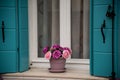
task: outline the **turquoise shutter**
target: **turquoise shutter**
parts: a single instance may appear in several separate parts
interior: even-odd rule
[[[18,0],[19,2],[18,6],[19,6],[18,12],[19,14],[19,24],[18,22],[19,30],[19,58],[20,56],[19,64],[19,68],[20,66],[19,70],[20,72],[23,71],[28,70],[29,66],[29,62],[28,47],[28,0]]]
[[[112,5],[112,0],[91,0],[91,26],[90,24],[91,28],[90,27],[91,31],[91,51],[90,49],[91,53],[91,74],[97,76],[104,76],[108,77],[111,76],[112,68],[111,64],[112,65],[111,61],[112,63],[112,19],[111,19],[107,17],[106,16],[106,15],[108,8],[109,5]],[[101,28],[103,24],[105,24],[105,28],[103,29],[102,30],[104,34],[105,38],[105,42],[103,39],[103,36],[101,30]]]
[[[17,44],[17,36],[16,38],[17,34],[16,36],[17,31],[15,30],[17,29],[16,26],[16,11],[15,13],[16,9],[16,1],[14,0],[8,1],[10,0],[0,0],[0,73],[12,72],[16,72],[18,69],[17,67],[18,63],[18,59]],[[3,29],[2,27],[3,25]]]
[[[16,72],[20,71],[19,72],[23,71],[28,70],[29,66],[29,60],[28,56],[29,58],[28,51],[28,0],[0,0],[0,73]]]
[[[112,19],[106,16],[107,10],[108,10],[108,6],[113,4],[112,1],[113,0],[91,0],[90,3],[91,1],[90,16],[90,56],[91,54],[90,59],[90,69],[91,75],[98,76],[110,77],[111,76],[112,68],[112,47],[114,47],[114,69],[116,76],[116,78],[120,78],[120,14],[119,16],[120,12],[120,0],[115,0],[115,10],[114,27],[114,37],[112,37],[112,23]],[[104,23],[105,20],[105,28],[103,30],[105,38],[105,42],[104,43],[102,34],[101,30],[101,27]],[[114,46],[112,46],[112,38],[114,39]]]

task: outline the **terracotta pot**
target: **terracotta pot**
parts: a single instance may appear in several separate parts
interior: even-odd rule
[[[49,71],[52,72],[57,72],[57,73],[61,72],[65,72],[66,68],[65,70],[66,59],[65,59],[61,57],[60,59],[55,59],[51,58],[50,61],[50,66]]]

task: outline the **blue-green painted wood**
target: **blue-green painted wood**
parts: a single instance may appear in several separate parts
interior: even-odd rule
[[[21,45],[20,43],[20,49],[23,50],[27,50],[28,48],[28,30],[26,29],[21,29],[20,32],[20,41]]]
[[[93,15],[93,27],[96,28],[101,28],[101,24],[103,23],[103,20],[106,20],[106,30],[108,28],[112,28],[112,20],[110,18],[106,17],[106,13],[108,8],[108,5],[96,5],[94,6]]]
[[[17,46],[16,45],[17,42],[16,41],[16,30],[14,29],[5,29],[5,42],[3,42],[2,35],[2,29],[0,29],[0,51],[16,51],[17,47],[16,49]]]
[[[118,75],[118,43],[119,45],[118,40],[118,30],[119,32],[118,27],[118,22],[116,21],[118,21],[116,16],[118,16],[118,14],[116,14],[115,18],[115,22],[114,31],[115,31],[114,36],[114,47],[115,51],[114,49],[115,58],[114,56],[115,60],[114,63],[115,61],[115,66],[116,78]],[[115,0],[115,13],[117,13],[117,4],[116,5],[117,0]]]
[[[93,75],[93,56],[94,58],[93,51],[93,17],[92,19],[93,15],[93,5],[92,7],[93,3],[93,0],[90,0],[90,74]]]
[[[93,4],[97,5],[101,5],[102,4],[103,5],[108,4],[112,4],[112,0],[93,0]]]
[[[91,75],[100,76],[109,77],[111,75],[112,69],[112,63],[111,59],[112,61],[111,49],[112,47],[111,42],[112,44],[111,39],[112,38],[111,35],[112,34],[111,29],[112,29],[111,20],[108,19],[110,18],[106,18],[105,13],[105,12],[107,5],[112,4],[112,0],[91,0],[91,7],[92,9],[90,10],[92,15],[90,18],[91,22],[90,20],[90,29],[91,34],[90,38],[91,37],[90,41],[91,47],[90,49],[91,53],[90,52],[91,56],[91,61],[90,59],[91,65],[90,67],[91,71]],[[114,65],[115,69],[114,69],[116,74],[116,78],[120,78],[120,7],[119,3],[120,5],[120,0],[115,0],[115,13],[114,34],[114,54],[115,58],[114,56],[115,61]],[[98,29],[101,29],[97,26],[100,26],[102,22],[102,19],[105,19],[106,21],[106,27],[104,31],[106,36],[108,37],[106,37],[108,41],[108,42],[104,44],[101,41],[100,30]]]
[[[28,0],[22,0],[20,1],[21,7],[28,7]]]
[[[16,65],[18,64],[17,61],[17,56],[19,55],[15,54],[18,52],[14,51],[0,51],[0,73],[5,73],[16,72],[18,70]]]
[[[111,48],[112,44],[112,30],[110,29],[104,29],[105,41],[105,43],[103,43],[103,38],[101,32],[101,30],[99,29],[93,29],[93,34],[94,32],[93,37],[93,51],[102,52],[110,52],[108,53],[112,52],[112,46]],[[94,52],[94,54],[95,54],[95,53]]]
[[[0,7],[0,25],[2,24],[2,20],[3,22],[4,20],[5,28],[15,28],[16,26],[15,22],[16,24],[16,14],[15,9],[16,11],[15,7]],[[1,26],[0,27],[1,29]]]
[[[29,69],[29,61],[28,46],[28,0],[19,0],[19,46],[20,50],[19,55],[20,58],[19,63],[20,68],[19,69],[20,72],[25,71]]]
[[[17,28],[16,23],[17,22],[16,13],[16,1],[14,0],[0,0],[0,26],[1,24],[0,29],[0,64],[1,62],[0,69],[0,73],[4,73],[17,72],[18,70],[18,59],[17,44],[17,30],[16,32]],[[4,32],[5,40],[3,43],[2,32],[2,21],[4,21]]]
[[[115,60],[115,67],[116,77],[119,78],[120,78],[120,0],[115,0],[115,14],[116,12],[115,21],[115,55],[116,53]]]
[[[26,7],[23,8],[23,6],[20,10],[20,16],[22,17],[19,17],[20,21],[19,22],[20,24],[18,25],[22,26],[19,28],[24,29],[28,29],[28,8]]]
[[[28,70],[29,66],[29,60],[28,56],[29,58],[28,49],[28,30],[25,29],[21,29],[20,32],[20,69],[18,70],[23,71]]]
[[[96,52],[93,53],[95,53],[94,56],[94,63],[93,61],[94,67],[93,65],[94,75],[97,76],[102,76],[109,77],[111,74],[112,69],[111,62],[112,58],[111,60],[112,57],[111,56],[112,53]]]
[[[95,76],[102,76],[107,77],[111,76],[112,65],[111,61],[112,51],[111,52],[112,48],[112,29],[111,31],[112,27],[112,20],[110,18],[106,17],[106,14],[108,7],[109,4],[112,4],[112,0],[90,0],[92,1],[91,4],[92,2],[91,7],[92,5],[91,9],[92,7],[91,11],[92,17],[90,17],[91,19],[89,20],[92,20],[90,24],[91,35],[91,39],[92,38],[90,42],[91,44],[91,48],[90,48],[92,52],[91,53],[92,58],[91,59],[91,64],[92,66],[90,67],[91,71],[91,74]],[[103,43],[103,39],[101,31],[101,25],[102,25],[104,20],[106,21],[106,25],[104,31],[103,29],[105,36],[105,43]]]
[[[16,0],[0,0],[0,6],[1,6],[4,7],[2,6],[7,7],[15,7],[16,5]]]
[[[29,60],[28,56],[29,58],[28,51],[28,0],[0,0],[0,19],[1,25],[2,25],[2,21],[4,21],[5,27],[5,41],[3,44],[2,37],[2,26],[0,28],[0,34],[1,32],[0,37],[0,64],[1,62],[0,69],[0,73],[5,73],[23,71],[28,70],[29,66]]]

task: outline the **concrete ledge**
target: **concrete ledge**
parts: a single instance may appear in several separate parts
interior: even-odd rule
[[[89,71],[87,70],[79,70],[75,69],[67,68],[67,71],[63,73],[50,73],[47,68],[32,67],[31,69],[25,72],[19,73],[4,74],[4,76],[3,74],[4,80],[109,80],[106,78],[100,77],[96,77],[89,75]]]

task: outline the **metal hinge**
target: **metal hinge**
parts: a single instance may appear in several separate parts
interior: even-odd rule
[[[113,19],[115,15],[115,14],[114,10],[113,10],[111,5],[108,5],[108,10],[107,8],[106,16]]]

